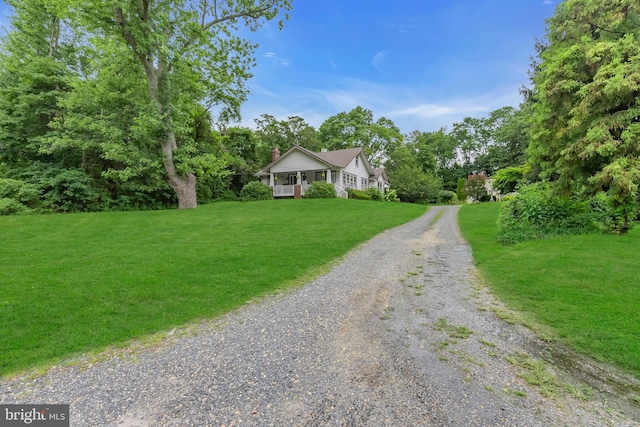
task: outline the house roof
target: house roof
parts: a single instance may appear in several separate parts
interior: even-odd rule
[[[347,166],[355,157],[363,151],[362,147],[353,148],[315,153],[315,154],[326,162],[338,167],[343,168]]]
[[[256,174],[258,176],[267,175],[272,166],[280,161],[295,150],[299,151],[325,164],[329,167],[342,168],[346,167],[355,157],[364,152],[363,148],[361,147],[329,151],[317,153],[300,146],[296,145],[280,156],[280,157],[263,168]],[[373,171],[365,155],[364,157],[368,170]]]
[[[378,168],[374,169],[374,176],[377,180],[378,179],[381,177],[386,181],[388,181],[388,176],[387,178],[386,170],[383,168]]]

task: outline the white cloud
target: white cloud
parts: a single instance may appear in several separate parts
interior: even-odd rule
[[[382,50],[377,53],[373,58],[371,62],[371,65],[378,71],[382,74],[386,76],[388,76],[387,75],[382,68],[383,63],[385,58],[389,53],[388,51]]]
[[[281,95],[267,89],[261,85],[257,84],[252,84],[251,87],[252,93],[257,94],[263,95],[272,98],[281,98]]]
[[[399,110],[389,112],[388,114],[392,116],[415,116],[427,118],[431,118],[448,115],[456,111],[451,107],[442,105],[430,104],[422,104],[417,106]]]
[[[472,95],[466,97],[464,93],[452,94],[434,94],[427,85],[414,84],[386,84],[332,74],[315,74],[308,79],[314,85],[285,85],[276,95],[269,91],[262,90],[257,84],[251,84],[251,94],[248,101],[242,108],[243,121],[239,125],[254,128],[253,120],[266,112],[280,119],[285,119],[290,116],[298,116],[317,129],[329,117],[344,111],[349,111],[358,106],[371,110],[376,119],[383,116],[393,120],[403,133],[409,133],[414,130],[427,131],[434,131],[461,121],[466,117],[485,117],[492,111],[505,106],[517,106],[521,101],[518,90],[519,84],[509,84],[483,93],[477,91]]]
[[[278,66],[289,67],[290,63],[289,60],[279,57],[276,53],[272,52],[267,52],[263,54],[263,57],[267,59],[273,64],[277,65]]]

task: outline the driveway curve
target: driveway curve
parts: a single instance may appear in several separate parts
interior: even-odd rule
[[[380,234],[351,252],[327,274],[298,289],[266,297],[221,318],[169,333],[162,341],[146,348],[118,350],[114,356],[52,369],[45,374],[0,382],[0,403],[70,403],[72,426],[505,426],[638,426],[637,417],[621,414],[598,397],[584,400],[580,383],[551,365],[536,365],[537,355],[545,346],[526,328],[499,320],[492,308],[499,305],[477,281],[469,246],[461,239],[456,220],[458,207],[434,207],[419,219]],[[553,392],[525,381],[527,366],[558,378]]]

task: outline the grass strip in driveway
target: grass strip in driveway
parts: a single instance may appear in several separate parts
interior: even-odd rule
[[[466,205],[459,211],[459,223],[463,236],[472,245],[475,262],[487,284],[498,297],[512,308],[529,316],[537,323],[550,327],[557,338],[569,344],[575,349],[599,360],[617,365],[640,377],[640,245],[640,226],[623,236],[605,235],[564,236],[504,246],[496,242],[497,225],[500,203],[487,203],[476,205]]]
[[[412,220],[425,212],[427,208],[418,205],[335,199],[331,200],[279,200],[247,203],[233,202],[204,205],[194,210],[175,211],[121,212],[13,217],[0,217],[0,375],[49,364],[74,354],[98,350],[199,319],[220,315],[256,297],[291,285],[384,230]]]

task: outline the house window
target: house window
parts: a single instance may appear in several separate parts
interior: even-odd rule
[[[355,166],[358,167],[359,167],[359,159],[360,158],[356,157],[355,162]]]
[[[297,174],[289,174],[288,177],[288,185],[296,185],[297,183]]]
[[[347,188],[357,189],[357,176],[346,172],[343,172],[342,187]]]
[[[361,178],[361,188],[362,190],[366,190],[368,187],[368,179],[364,178]]]

